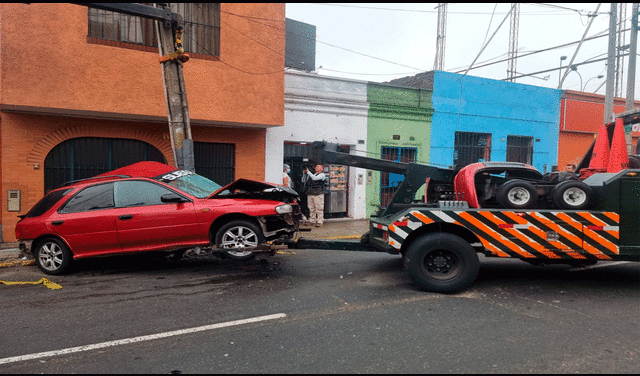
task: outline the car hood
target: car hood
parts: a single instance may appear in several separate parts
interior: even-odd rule
[[[208,197],[209,199],[218,198],[250,198],[283,201],[287,202],[291,199],[296,198],[300,195],[294,190],[285,186],[272,183],[257,181],[246,179],[239,179],[217,190]]]

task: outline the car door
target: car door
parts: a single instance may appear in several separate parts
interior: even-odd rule
[[[90,256],[120,251],[116,225],[117,216],[114,211],[115,207],[113,197],[113,182],[89,186],[80,190],[54,214],[48,219],[47,224],[50,230],[60,235],[67,243],[76,257]]]
[[[127,180],[114,182],[114,199],[116,207],[117,219],[116,223],[119,242],[123,251],[157,250],[171,248],[178,246],[188,246],[208,243],[208,234],[201,234],[199,228],[193,202],[187,197],[159,184],[143,180]],[[168,194],[177,195],[183,198],[185,202],[162,202],[161,197]]]

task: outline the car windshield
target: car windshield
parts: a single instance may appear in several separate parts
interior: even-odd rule
[[[222,186],[206,178],[191,171],[185,170],[177,170],[172,172],[155,177],[154,179],[169,185],[175,188],[198,198],[205,198]]]

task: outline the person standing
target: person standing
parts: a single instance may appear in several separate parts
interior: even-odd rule
[[[307,178],[307,195],[308,205],[310,212],[309,221],[313,226],[314,222],[316,227],[321,227],[323,224],[324,198],[324,189],[325,181],[324,166],[318,163],[315,167],[315,174],[311,173],[307,168],[303,169],[303,180],[305,175]]]
[[[293,189],[293,183],[289,175],[290,169],[289,165],[285,164],[283,166],[283,185]]]

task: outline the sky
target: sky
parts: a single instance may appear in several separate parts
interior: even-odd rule
[[[316,26],[316,70],[319,75],[347,78],[364,81],[383,82],[432,70],[435,62],[437,27],[437,3],[339,3],[286,3],[286,17]],[[558,89],[561,56],[567,56],[561,66],[566,67],[570,62],[589,23],[594,18],[586,38],[608,33],[610,3],[603,3],[594,17],[598,3],[559,3],[555,4],[520,4],[517,72],[526,75],[551,69],[555,70],[515,79],[519,83]],[[448,4],[445,40],[444,71],[464,74],[475,59],[475,67],[507,58],[509,47],[510,20],[507,16],[511,3]],[[606,65],[608,36],[583,42],[573,62],[578,70],[569,72],[562,85],[562,89],[590,92],[605,95]],[[489,66],[468,70],[468,75],[501,80],[507,77],[507,60]],[[617,92],[624,98],[627,90],[628,57],[624,57],[623,80]],[[636,79],[634,96],[638,100],[640,87]],[[631,19],[631,4],[627,4],[626,18]],[[546,49],[550,50],[526,56],[522,55]],[[629,44],[630,35],[627,31],[625,44]],[[584,64],[580,63],[599,59],[603,60]],[[572,42],[577,43],[564,47],[557,47]],[[630,21],[626,21],[626,28],[630,28]],[[480,55],[482,47],[490,40]]]

